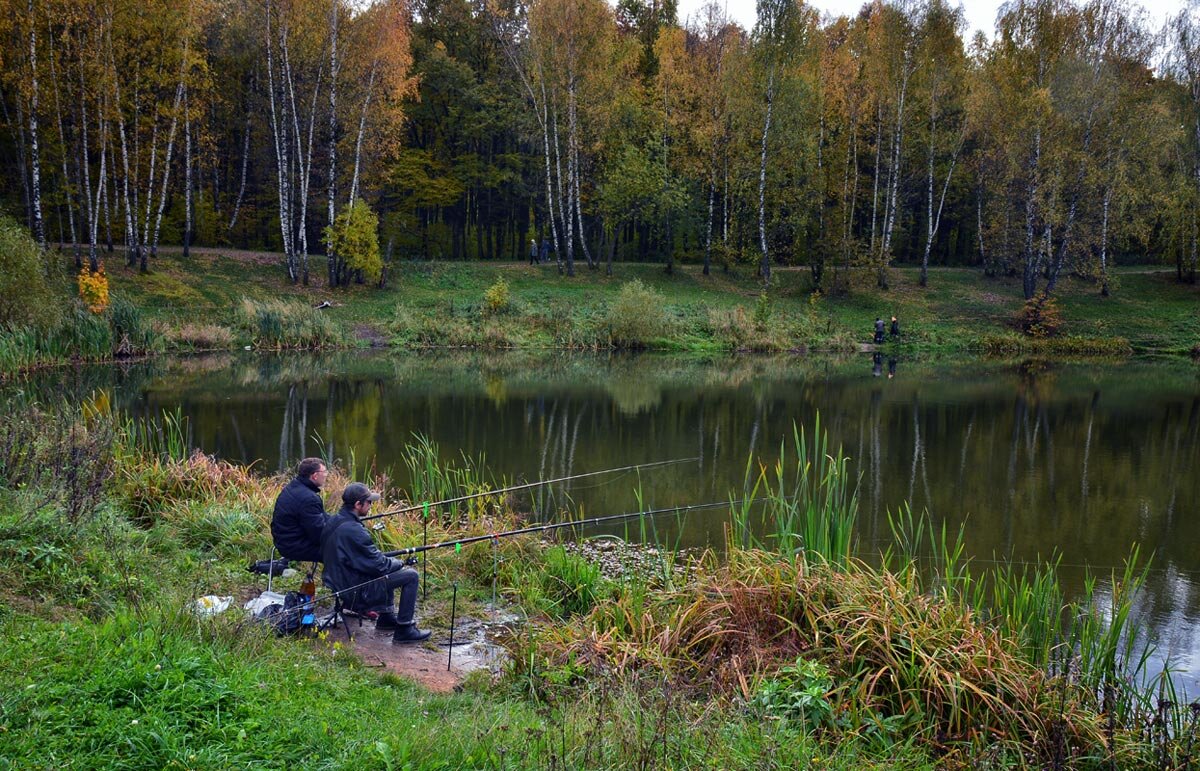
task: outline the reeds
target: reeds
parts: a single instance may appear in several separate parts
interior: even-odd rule
[[[854,548],[853,528],[858,512],[857,484],[839,447],[831,450],[827,433],[822,431],[818,414],[815,422],[811,443],[805,431],[793,423],[792,444],[795,459],[788,462],[786,441],[780,441],[778,462],[769,470],[760,464],[755,474],[755,458],[748,458],[741,499],[732,500],[732,545],[742,548],[764,548],[785,555],[803,554],[805,558],[837,565],[846,565]],[[763,512],[756,518],[753,511],[760,506]]]
[[[139,308],[118,295],[103,315],[94,314],[77,305],[49,327],[22,326],[0,329],[0,373],[11,373],[43,366],[60,364],[72,361],[96,361],[163,351],[166,343],[144,318]]]
[[[342,332],[329,318],[305,303],[280,300],[258,300],[244,298],[235,308],[236,323],[252,339],[254,347],[269,349],[316,349],[337,346],[342,343]]]
[[[409,474],[407,499],[415,504],[443,501],[469,496],[477,496],[460,503],[423,510],[422,516],[442,517],[446,522],[456,521],[460,513],[465,514],[466,522],[476,522],[485,517],[498,513],[505,503],[500,495],[480,495],[490,490],[505,486],[504,480],[494,480],[487,475],[485,457],[474,458],[460,451],[460,461],[443,461],[437,444],[424,435],[414,434],[413,440],[405,445],[400,457]]]

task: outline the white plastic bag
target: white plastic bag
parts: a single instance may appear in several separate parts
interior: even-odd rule
[[[226,610],[230,606],[233,601],[233,596],[226,596],[206,595],[195,600],[192,606],[193,612],[200,616],[204,617],[216,615]]]
[[[244,608],[253,615],[256,615],[268,606],[276,604],[282,606],[285,598],[283,594],[269,591],[264,591],[261,595],[246,602]]]

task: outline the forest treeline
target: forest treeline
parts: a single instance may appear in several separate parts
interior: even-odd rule
[[[352,254],[329,254],[327,228],[361,198],[385,259],[525,259],[534,239],[571,276],[579,263],[611,270],[612,260],[701,261],[705,270],[747,262],[768,281],[773,265],[805,265],[822,290],[843,290],[854,273],[886,287],[891,264],[940,265],[967,265],[1022,278],[1026,298],[1050,294],[1065,274],[1087,276],[1106,294],[1115,256],[1169,262],[1181,280],[1196,281],[1200,231],[1200,13],[1187,11],[1154,30],[1139,5],[1119,0],[1013,0],[1001,7],[993,36],[966,38],[961,13],[943,0],[870,2],[852,17],[826,18],[797,0],[759,0],[753,30],[730,21],[716,2],[684,21],[669,0],[438,0],[0,0],[3,201],[40,242],[72,244],[80,267],[112,252],[131,267],[149,268],[161,243],[278,251],[292,281],[346,284],[360,267]]]

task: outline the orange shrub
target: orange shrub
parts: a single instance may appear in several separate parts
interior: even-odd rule
[[[103,313],[109,304],[109,289],[107,276],[102,263],[93,272],[86,265],[77,276],[79,296],[90,312],[97,314]]]

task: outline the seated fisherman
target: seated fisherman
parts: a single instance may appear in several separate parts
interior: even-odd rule
[[[319,492],[326,480],[328,472],[324,463],[318,458],[306,458],[299,463],[296,477],[282,490],[275,503],[271,526],[272,537],[276,548],[284,558],[295,561],[312,562],[321,562],[321,532],[329,518],[324,509],[324,504]]]
[[[418,629],[413,619],[418,591],[419,574],[401,561],[385,555],[376,547],[361,518],[368,515],[373,502],[381,497],[360,482],[349,484],[342,494],[343,507],[326,525],[321,537],[324,567],[323,581],[326,586],[340,595],[345,608],[364,614],[377,611],[376,630],[394,630],[393,643],[412,643],[429,639],[431,632]],[[394,595],[396,587],[401,590],[399,609],[394,611]]]

